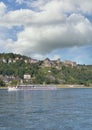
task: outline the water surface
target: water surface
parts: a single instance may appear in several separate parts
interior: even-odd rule
[[[79,89],[81,88],[74,89],[76,88],[65,88],[67,89],[62,89],[50,91],[21,91],[9,92],[6,90],[0,90],[0,130],[92,130],[92,90],[90,87],[89,89],[83,88]]]

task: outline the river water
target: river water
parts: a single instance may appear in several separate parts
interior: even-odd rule
[[[22,91],[24,90],[19,91],[15,91],[9,92],[6,90],[0,90],[0,130],[92,130],[92,89],[90,88],[86,89],[86,88],[67,88],[63,89],[48,91]]]

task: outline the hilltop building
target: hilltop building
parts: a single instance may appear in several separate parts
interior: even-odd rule
[[[52,63],[49,58],[46,58],[43,62],[43,66],[47,67],[51,67]]]
[[[77,65],[77,63],[69,60],[65,60],[64,63],[65,66],[69,66],[76,67]]]

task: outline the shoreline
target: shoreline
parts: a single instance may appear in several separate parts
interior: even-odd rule
[[[7,87],[0,87],[0,89],[5,89],[5,90],[9,88]]]
[[[53,84],[49,85],[45,85],[48,86],[56,86],[57,89],[64,88],[92,88],[92,86],[88,86],[80,85],[74,85],[64,84],[54,85],[56,84]],[[5,89],[5,90],[9,88],[7,87],[0,87],[1,91],[3,89]],[[43,86],[44,86],[44,85],[43,84]]]
[[[74,85],[64,84],[60,84],[62,85],[57,85],[57,88],[92,88],[92,86],[88,86],[80,85]]]

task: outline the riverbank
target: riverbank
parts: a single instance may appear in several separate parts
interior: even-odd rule
[[[0,89],[8,89],[8,87],[0,87]]]
[[[57,88],[92,88],[92,86],[79,85],[73,85],[65,84],[64,84],[57,85]]]
[[[48,86],[54,86],[58,89],[59,88],[92,88],[92,86],[79,85],[74,85],[64,84],[54,85],[56,84],[52,85],[53,84],[49,85],[45,85]],[[0,87],[0,89],[8,89],[8,87]],[[38,86],[39,86],[39,85],[38,84]],[[41,86],[42,86],[42,85],[41,84]],[[44,86],[44,85],[43,84],[43,86]]]

